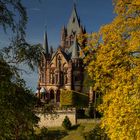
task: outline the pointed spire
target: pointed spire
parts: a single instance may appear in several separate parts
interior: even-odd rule
[[[73,4],[73,8],[71,16],[72,22],[74,20],[72,18],[76,18],[74,19],[77,20],[80,27],[80,25],[79,20],[76,7],[76,3]]]
[[[49,54],[48,45],[47,32],[45,30],[44,37],[44,41],[43,48],[46,55],[48,55]]]
[[[75,38],[72,48],[72,59],[74,59],[79,58],[78,54],[79,48],[78,50],[78,45],[76,37]]]
[[[76,3],[75,5],[74,3],[73,8],[69,21],[67,25],[67,34],[70,35],[71,35],[72,31],[78,33],[79,33],[80,29],[80,22],[77,12],[76,7]]]
[[[65,26],[63,26],[61,32],[61,34],[62,38],[66,37],[66,30]]]

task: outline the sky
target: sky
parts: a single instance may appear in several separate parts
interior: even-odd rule
[[[43,38],[45,29],[47,31],[48,39],[49,46],[54,46],[52,47],[57,48],[59,46],[60,42],[60,33],[63,25],[67,25],[69,19],[71,14],[74,2],[76,3],[76,5],[79,18],[80,16],[81,24],[85,27],[87,32],[89,33],[98,31],[101,26],[111,22],[115,15],[114,15],[113,11],[112,0],[22,0],[23,4],[26,8],[28,16],[28,20],[26,32],[26,38],[29,43],[34,44],[43,43]],[[23,74],[23,78],[27,81],[27,86],[31,88],[35,91],[37,86],[37,82],[38,74],[34,72],[35,73],[29,74]],[[5,46],[9,43],[9,36],[3,32],[0,35],[0,48],[4,47]]]

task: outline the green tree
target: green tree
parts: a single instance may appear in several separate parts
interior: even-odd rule
[[[26,42],[25,36],[25,32],[27,20],[27,16],[26,9],[23,5],[21,1],[22,0],[0,0],[0,27],[2,27],[6,33],[8,31],[13,34],[12,35],[10,45],[4,48],[0,51],[0,111],[0,139],[4,140],[7,139],[28,139],[29,135],[33,135],[33,129],[36,124],[37,126],[38,118],[35,114],[34,110],[35,104],[36,106],[37,99],[32,93],[31,91],[26,88],[24,80],[20,78],[19,72],[19,68],[16,65],[22,63],[27,64],[33,71],[39,59],[41,54],[41,50],[40,45],[31,45]]]
[[[35,70],[34,69],[39,61],[40,61],[41,52],[42,50],[40,46],[41,46],[40,44],[32,45],[28,44],[25,37],[26,35],[25,31],[26,29],[27,20],[28,20],[26,9],[23,5],[21,1],[22,0],[0,0],[0,26],[7,34],[8,32],[12,35],[10,43],[7,47],[4,47],[1,51],[0,56],[1,54],[8,64],[16,65],[21,63],[25,64],[31,68],[31,70]]]
[[[34,105],[35,107],[37,101],[36,97],[32,94],[32,92],[28,90],[25,86],[23,81],[20,79],[14,79],[14,75],[10,67],[4,60],[0,60],[0,85],[0,111],[1,109],[0,116],[0,139],[16,139],[16,140],[23,137],[23,138],[27,139],[29,135],[33,134],[33,128],[36,124],[37,125],[39,118],[35,115],[34,110]]]
[[[66,116],[63,121],[62,124],[62,125],[65,129],[70,130],[71,128],[71,124],[72,126],[71,122],[67,116]]]
[[[140,74],[139,70],[140,66],[140,9],[140,2],[136,0],[114,0],[114,7],[116,16],[112,22],[102,27],[101,28],[98,33],[94,33],[90,35],[85,35],[88,39],[87,45],[84,50],[86,55],[84,61],[87,66],[87,71],[91,78],[94,82],[93,87],[95,92],[102,93],[103,98],[103,102],[98,109],[103,113],[102,123],[102,127],[104,127],[109,137],[113,140],[138,140],[140,136],[140,95]]]

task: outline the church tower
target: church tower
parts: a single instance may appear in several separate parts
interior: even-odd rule
[[[74,42],[74,40],[76,36],[77,35],[83,33],[84,33],[84,28],[81,24],[80,22],[80,18],[78,16],[76,8],[76,6],[74,3],[73,7],[72,12],[67,25],[66,28],[64,25],[61,31],[61,47],[65,50],[66,50],[72,46]]]

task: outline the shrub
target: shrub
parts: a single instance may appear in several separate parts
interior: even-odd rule
[[[71,123],[68,117],[66,116],[63,122],[62,121],[62,125],[65,129],[70,130],[72,124]]]

